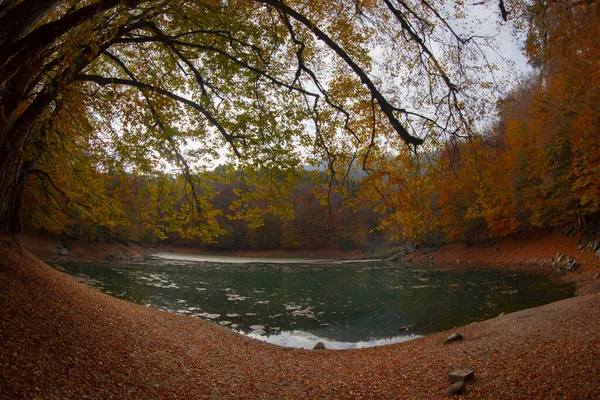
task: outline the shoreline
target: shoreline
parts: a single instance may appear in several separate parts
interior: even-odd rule
[[[334,249],[288,250],[283,249],[271,250],[241,250],[225,251],[209,250],[202,248],[167,245],[159,245],[129,242],[125,244],[116,242],[110,243],[102,241],[93,241],[66,239],[60,240],[48,235],[35,232],[33,233],[23,233],[18,235],[18,240],[23,247],[41,259],[48,262],[61,261],[87,262],[92,261],[98,262],[131,260],[140,257],[157,253],[172,253],[205,255],[266,258],[315,259],[348,260],[360,259],[363,255],[362,251],[356,250],[346,252]]]
[[[467,325],[456,329],[397,344],[358,350],[302,350],[277,347],[237,334],[217,325],[140,306],[113,298],[85,287],[4,240],[0,246],[0,304],[4,310],[0,317],[0,397],[55,398],[245,398],[275,399],[288,398],[446,398],[443,392],[449,385],[448,374],[457,368],[475,370],[475,379],[460,398],[597,398],[600,391],[600,294],[585,295]],[[460,332],[465,340],[449,345],[442,344],[452,332]]]
[[[600,292],[600,259],[588,248],[579,249],[579,242],[578,238],[544,230],[536,230],[520,236],[506,238],[493,243],[480,243],[467,247],[459,243],[447,244],[437,248],[422,248],[399,253],[394,261],[425,268],[430,266],[456,269],[485,268],[515,269],[542,273],[547,270],[551,274],[557,269],[555,259],[561,253],[565,259],[570,256],[576,261],[577,265],[572,272],[556,272],[558,279],[576,284],[576,296]],[[360,261],[369,258],[369,254],[357,250],[346,252],[335,250],[307,250],[299,251],[277,250],[260,251],[256,250],[242,250],[230,252],[207,252],[206,249],[175,246],[154,246],[130,243],[126,245],[119,243],[93,242],[69,240],[59,244],[49,236],[34,234],[19,234],[19,241],[23,247],[41,259],[53,265],[68,261],[79,262],[126,262],[144,258],[158,252],[189,254],[260,258],[264,259],[286,257],[297,260],[309,260],[320,259],[328,262],[343,261]],[[66,255],[60,255],[62,245],[67,245]]]

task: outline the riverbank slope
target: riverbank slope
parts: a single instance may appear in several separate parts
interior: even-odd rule
[[[589,240],[585,240],[577,234],[564,235],[556,231],[549,232],[545,230],[539,229],[517,236],[500,239],[495,242],[476,243],[469,246],[459,243],[448,244],[434,248],[422,248],[399,259],[408,260],[418,265],[450,266],[456,268],[469,268],[474,265],[480,266],[485,265],[497,268],[515,268],[523,270],[560,270],[563,274],[562,279],[569,282],[574,282],[577,287],[577,295],[595,293],[600,291],[600,259],[592,247],[588,246]],[[576,263],[571,272],[565,274],[570,258]]]
[[[0,398],[188,398],[193,399],[274,398],[444,398],[443,390],[449,385],[446,374],[458,368],[475,369],[475,381],[468,385],[463,398],[544,398],[599,398],[600,391],[600,294],[586,295],[472,324],[457,330],[465,336],[464,341],[446,345],[441,344],[450,332],[440,333],[405,343],[375,348],[344,351],[315,351],[281,348],[247,338],[210,323],[136,305],[116,299],[80,285],[66,275],[51,268],[6,238],[0,239]]]

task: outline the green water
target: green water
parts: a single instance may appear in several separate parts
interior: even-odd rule
[[[105,264],[71,263],[63,265],[67,272],[84,279],[87,284],[115,297],[166,311],[207,319],[240,332],[277,344],[298,347],[310,347],[319,339],[332,348],[351,348],[396,342],[495,317],[500,314],[537,306],[573,296],[575,288],[539,272],[526,272],[483,269],[458,270],[448,269],[422,269],[379,261],[360,263],[241,263],[233,264],[195,261],[156,260],[143,264]],[[411,328],[400,332],[399,328],[407,326]]]

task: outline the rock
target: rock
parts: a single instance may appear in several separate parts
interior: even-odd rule
[[[463,336],[459,333],[455,333],[451,335],[444,341],[443,345],[445,345],[454,342],[463,340]]]
[[[57,264],[56,263],[53,267],[57,270],[61,272],[66,272],[66,270],[61,266]]]
[[[463,392],[465,388],[465,384],[462,380],[453,384],[444,390],[444,394],[449,395],[455,395],[459,394]]]
[[[592,279],[593,280],[594,280],[600,277],[600,273],[597,272]]]
[[[453,382],[468,382],[474,379],[474,371],[472,370],[466,370],[460,369],[462,370],[456,370],[452,372],[448,375],[449,380]]]
[[[597,250],[596,253],[597,258],[600,258],[600,250]]]
[[[557,253],[556,256],[556,262],[559,262],[560,263],[564,257],[565,256],[561,253]]]
[[[61,247],[57,249],[58,254],[64,256],[68,256],[69,253],[67,249],[63,247]]]
[[[595,242],[594,240],[592,247],[592,251],[596,252],[600,247],[600,242],[596,240]]]
[[[400,261],[403,256],[402,253],[396,253],[387,259],[386,261],[392,262],[396,262]]]
[[[326,348],[323,342],[318,342],[313,348],[313,350],[322,350],[326,349]]]
[[[411,325],[404,326],[399,328],[399,332],[407,331],[415,327],[415,324],[409,324]]]
[[[574,260],[566,266],[568,271],[572,271],[576,268],[579,267],[579,263]]]

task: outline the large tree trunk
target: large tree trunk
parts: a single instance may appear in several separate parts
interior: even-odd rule
[[[11,132],[18,120],[18,115],[19,109],[27,99],[29,89],[38,78],[39,70],[41,66],[41,59],[33,57],[25,64],[21,66],[19,74],[12,79],[5,81],[0,87],[0,107],[2,114],[0,117],[0,155],[5,145],[5,140],[11,140]]]
[[[2,15],[0,13],[0,48],[21,39],[25,36],[61,2],[63,0],[25,0],[13,6],[8,4]]]
[[[15,233],[21,229],[20,215],[30,166],[22,165],[23,155],[28,159],[24,146],[36,132],[46,111],[50,110],[59,93],[72,82],[73,76],[92,61],[98,54],[91,47],[82,50],[81,54],[73,54],[72,63],[64,68],[51,67],[51,71],[43,71],[44,64],[54,60],[44,59],[54,51],[54,47],[61,46],[60,39],[74,28],[121,4],[133,7],[146,0],[100,0],[69,13],[57,20],[35,27],[50,12],[59,4],[62,0],[24,0],[20,2],[8,0],[0,8],[0,229],[7,232]],[[58,79],[50,81],[45,76],[57,75],[63,75]]]
[[[23,162],[23,156],[26,152],[25,147],[32,133],[40,122],[40,118],[49,105],[56,99],[56,92],[50,88],[37,96],[30,105],[11,125],[0,145],[0,221],[2,232],[17,233],[21,228],[20,218],[22,203],[25,192],[25,187],[28,176],[28,170],[32,168],[33,161]]]
[[[26,191],[27,181],[29,176],[29,172],[35,161],[28,161],[17,168],[16,174],[11,195],[7,203],[6,214],[2,226],[2,232],[17,233],[22,232],[22,211],[23,203]]]
[[[50,22],[39,27],[20,39],[15,37],[3,39],[4,45],[0,45],[0,66],[4,69],[3,73],[9,72],[30,56],[47,47],[52,45],[63,35],[67,33],[75,27],[85,22],[90,20],[96,16],[117,6],[123,2],[132,7],[144,1],[142,0],[101,0],[96,3],[80,8],[66,15],[62,18],[58,20]]]

